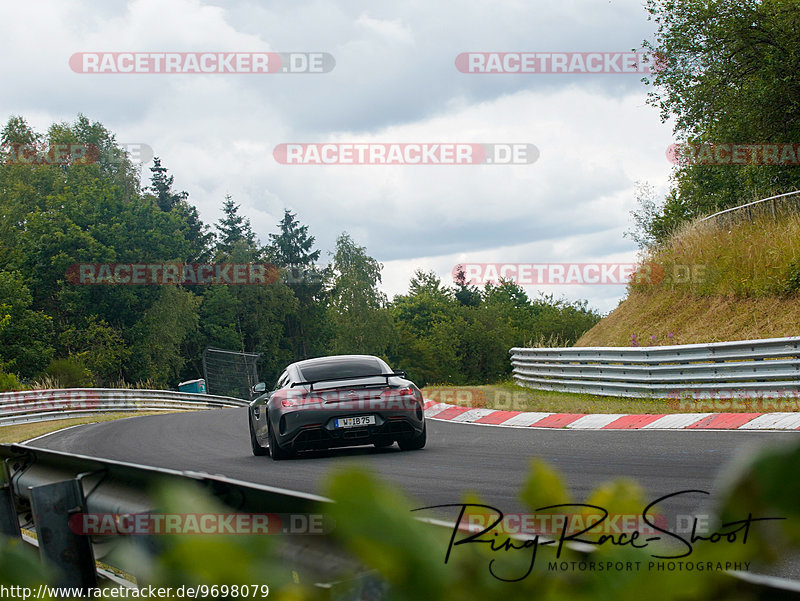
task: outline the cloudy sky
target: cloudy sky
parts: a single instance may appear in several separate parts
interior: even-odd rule
[[[113,130],[120,142],[149,144],[174,176],[177,189],[188,191],[206,223],[218,220],[224,194],[231,194],[264,243],[287,207],[309,226],[324,254],[333,249],[336,237],[345,230],[384,265],[384,290],[390,295],[404,291],[415,268],[433,269],[446,281],[457,263],[625,262],[636,260],[636,245],[622,234],[631,227],[630,211],[635,207],[634,182],[646,181],[663,193],[672,168],[664,153],[672,141],[671,126],[660,122],[658,111],[646,104],[647,89],[638,74],[466,74],[455,68],[455,57],[462,52],[627,52],[653,36],[654,27],[638,0],[561,0],[557,2],[509,0],[434,3],[412,0],[391,5],[371,2],[145,0],[123,1],[59,0],[0,4],[0,119],[17,113],[42,132],[54,121],[72,121],[79,112]],[[535,144],[541,155],[534,164],[437,166],[427,165],[281,165],[273,157],[273,148],[283,142],[450,142]],[[335,58],[335,68],[327,74],[90,74],[73,72],[68,59],[77,52],[327,52]],[[546,288],[560,297],[587,298],[596,309],[611,311],[625,292],[624,286],[568,286]]]

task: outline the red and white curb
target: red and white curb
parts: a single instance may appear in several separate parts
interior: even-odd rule
[[[620,430],[643,429],[663,430],[684,429],[747,430],[800,430],[800,412],[786,413],[689,413],[667,414],[586,414],[526,412],[465,407],[427,400],[424,405],[426,418],[455,422],[492,425],[543,428],[561,428],[581,430]]]

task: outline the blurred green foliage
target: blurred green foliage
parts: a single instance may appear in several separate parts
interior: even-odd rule
[[[495,528],[494,552],[488,544],[456,544],[467,536],[466,530],[454,534],[449,526],[429,524],[417,517],[455,521],[461,504],[483,504],[475,494],[468,493],[452,507],[435,512],[416,513],[420,506],[395,487],[360,467],[348,467],[331,474],[324,492],[336,502],[320,506],[336,524],[331,536],[339,547],[325,546],[325,553],[350,553],[363,567],[350,573],[320,574],[307,571],[314,560],[295,555],[305,567],[300,567],[281,550],[281,536],[174,535],[155,537],[155,546],[144,545],[130,537],[104,561],[135,574],[141,586],[268,585],[270,599],[376,599],[409,600],[519,599],[588,600],[771,599],[770,593],[752,588],[720,571],[659,570],[648,566],[656,554],[677,554],[673,550],[599,544],[591,554],[565,547],[557,560],[555,546],[540,545],[531,570],[531,549],[502,549],[507,533]],[[794,476],[800,456],[800,444],[767,446],[756,452],[744,452],[725,471],[719,486],[718,516],[711,525],[712,531],[722,531],[724,523],[752,517],[781,517],[785,520],[751,523],[746,544],[740,536],[734,543],[696,541],[691,555],[682,560],[694,562],[751,562],[750,571],[764,569],[771,561],[783,559],[800,548],[800,485]],[[571,510],[589,515],[597,511],[582,505],[600,506],[611,514],[640,515],[650,501],[636,482],[620,480],[598,485],[578,507],[557,471],[535,458],[519,495],[525,509],[532,513],[568,514]],[[48,578],[30,550],[9,542],[0,551],[0,583],[32,585]],[[165,513],[220,513],[229,511],[191,486],[175,484],[158,488],[158,505]],[[563,562],[613,562],[615,568],[600,570],[563,569]],[[618,562],[640,562],[640,569],[624,569]],[[598,542],[599,534],[582,534],[582,540]],[[657,505],[648,510],[648,516],[662,511]],[[471,508],[464,515],[475,514],[480,509]],[[317,541],[308,540],[311,550]]]

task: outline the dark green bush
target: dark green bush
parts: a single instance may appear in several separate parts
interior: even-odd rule
[[[58,382],[60,387],[67,388],[76,388],[91,387],[93,384],[93,378],[91,372],[86,368],[82,362],[73,358],[53,359],[43,375]]]

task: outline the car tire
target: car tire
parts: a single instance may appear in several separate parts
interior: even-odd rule
[[[249,414],[249,408],[248,411],[248,422],[250,434],[251,443],[253,455],[258,456],[265,456],[269,454],[269,449],[263,447],[258,443],[253,426],[251,418]]]
[[[268,424],[269,452],[273,460],[282,460],[290,458],[293,454],[290,450],[283,448],[278,444],[273,430],[270,424]]]
[[[426,443],[426,426],[424,423],[422,432],[407,438],[398,440],[398,444],[401,450],[407,451],[410,450],[418,450],[423,448]]]

